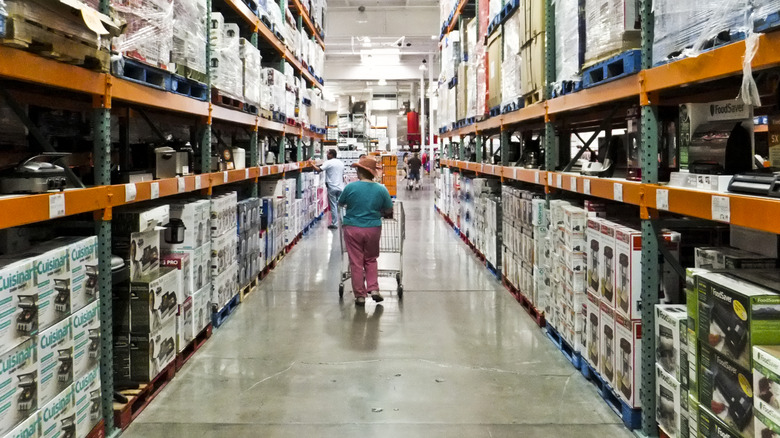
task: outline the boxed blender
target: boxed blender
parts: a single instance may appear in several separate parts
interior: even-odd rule
[[[187,296],[191,296],[193,292],[202,288],[210,282],[211,278],[211,243],[209,242],[196,249],[173,249],[162,258],[166,259],[171,255],[187,255],[189,259],[189,272],[183,271],[182,274],[183,282],[185,277],[189,275],[191,291],[189,294],[183,292],[181,299]],[[175,265],[180,262],[166,262]]]
[[[53,248],[46,243],[32,249],[37,255],[34,260],[35,268],[35,280],[38,296],[37,300],[38,310],[38,329],[42,330],[69,316],[71,311],[71,275],[69,267],[69,261],[68,246],[62,245]]]
[[[38,336],[37,350],[38,360],[38,405],[43,406],[73,383],[73,338],[72,325],[69,318],[47,329],[41,330]]]
[[[680,438],[688,435],[689,431],[688,416],[688,393],[674,377],[665,372],[663,368],[656,364],[656,419],[661,430],[670,438]]]
[[[225,272],[227,268],[236,264],[237,252],[237,245],[238,237],[236,233],[236,229],[232,228],[226,232],[212,239],[211,250],[211,276],[215,277]]]
[[[687,314],[685,305],[655,305],[656,363],[667,373],[676,379],[684,388],[688,389],[688,345]]]
[[[755,437],[738,433],[722,421],[719,417],[708,410],[704,405],[700,405],[699,409],[698,426],[698,438],[753,438]]]
[[[100,322],[100,301],[95,301],[73,314],[71,318],[73,334],[73,368],[74,378],[78,378],[82,376],[89,370],[99,365],[100,361],[100,341],[101,337]]]
[[[190,255],[191,252],[194,256],[195,251],[190,251],[179,253],[168,253],[163,255],[160,266],[174,269],[180,271],[180,286],[176,289],[177,295],[177,303],[183,302],[186,298],[191,296],[195,289],[195,276],[194,269],[196,262]]]
[[[167,239],[163,246],[167,250],[182,250],[199,248],[209,241],[210,235],[210,200],[202,199],[204,200],[195,200],[175,202],[170,205],[170,217],[172,222],[176,220],[180,221],[183,228],[183,235],[181,239]],[[174,240],[174,242],[168,242],[168,240]],[[177,243],[176,240],[182,240]]]
[[[37,348],[33,339],[28,340],[0,356],[0,389],[0,396],[8,407],[0,411],[0,434],[5,434],[21,422],[36,412],[38,408],[38,375]]]
[[[600,271],[599,275],[600,283],[600,292],[602,300],[610,306],[614,308],[616,300],[615,293],[615,272],[616,264],[615,257],[616,253],[615,248],[616,244],[615,235],[617,224],[605,220],[601,222],[600,233],[600,238],[599,265]]]
[[[176,356],[176,335],[177,323],[172,319],[162,326],[156,333],[126,334],[115,336],[114,341],[114,367],[116,379],[129,380],[142,383],[151,381],[163,370],[172,363]]]
[[[28,339],[38,331],[38,324],[37,289],[35,285],[35,268],[32,257],[20,256],[22,257],[0,258],[0,351],[6,351]]]
[[[141,208],[119,209],[114,212],[112,224],[112,251],[117,255],[123,258],[130,267],[130,277],[132,281],[142,278],[156,275],[159,271],[159,263],[161,251],[161,238],[160,233],[170,223],[170,213],[168,204],[153,208]]]
[[[589,217],[587,221],[586,238],[587,277],[588,287],[589,292],[600,296],[600,250],[601,244],[600,231],[602,219],[594,217]]]
[[[599,370],[600,344],[600,326],[599,322],[600,318],[600,306],[601,302],[599,297],[595,294],[587,292],[587,318],[586,322],[588,335],[587,351],[583,356],[595,370]]]
[[[699,401],[701,406],[708,408],[711,413],[735,432],[747,438],[753,438],[753,396],[754,392],[752,386],[753,381],[750,369],[743,367],[703,343],[700,347],[698,384],[699,388]]]
[[[58,438],[76,436],[76,423],[75,392],[74,385],[72,385],[54,397],[49,403],[42,407],[40,414],[41,418],[42,438]]]
[[[776,292],[780,286],[776,274],[769,271],[733,271],[728,274],[712,273],[703,273],[697,276],[699,333],[699,341],[722,354],[746,369],[751,368],[751,349],[753,345],[780,345],[780,296]]]
[[[74,382],[74,391],[76,411],[76,437],[86,437],[102,418],[102,407],[101,386],[100,371],[99,367],[95,367]]]
[[[170,268],[163,268],[159,277],[132,283],[125,282],[115,288],[114,311],[114,322],[117,333],[128,332],[138,333],[155,332],[162,326],[173,320],[178,311],[178,290],[180,283],[180,271]]]
[[[193,297],[189,297],[180,305],[180,312],[176,320],[178,325],[177,332],[177,350],[180,354],[195,338],[194,325],[194,302]]]
[[[25,420],[3,437],[5,438],[40,438],[42,433],[41,428],[41,419],[39,414],[37,411]]]
[[[599,333],[600,339],[599,343],[600,347],[600,362],[599,371],[603,379],[611,384],[615,381],[615,327],[614,310],[603,301],[600,306],[600,315],[599,319],[600,329]]]
[[[695,250],[695,268],[720,269],[772,269],[777,267],[777,258],[773,257],[769,257],[740,249],[728,247],[697,247]]]
[[[615,312],[615,371],[614,388],[619,396],[631,406],[635,408],[641,406],[640,392],[641,354],[641,336],[642,332],[641,321],[631,320]]]

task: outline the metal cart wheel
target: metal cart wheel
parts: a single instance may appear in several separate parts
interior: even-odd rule
[[[339,298],[343,298],[344,292],[344,283],[340,283],[339,288]]]

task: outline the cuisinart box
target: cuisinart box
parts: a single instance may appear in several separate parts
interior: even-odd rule
[[[656,364],[656,419],[661,430],[670,438],[680,438],[688,436],[689,431],[688,416],[688,394],[686,390],[681,387],[680,383]]]
[[[745,369],[721,354],[705,345],[700,345],[699,370],[698,382],[699,386],[699,400],[702,408],[707,407],[713,415],[737,433],[747,438],[753,438],[753,400],[752,375],[749,369]]]
[[[94,235],[89,237],[59,237],[44,243],[32,250],[39,253],[37,267],[39,294],[38,298],[40,311],[39,320],[39,328],[44,328],[80,309],[98,297],[98,257],[97,239]],[[67,268],[67,276],[60,271],[60,250],[68,253]],[[52,296],[55,302],[49,306],[45,295]]]
[[[73,384],[59,394],[46,405],[42,408],[40,414],[41,416],[42,438],[59,438],[72,436],[76,436],[76,425],[75,392]]]
[[[685,305],[655,305],[656,363],[666,372],[679,382],[683,388],[688,388],[688,346],[687,313]]]
[[[125,282],[115,288],[114,313],[114,322],[118,332],[152,333],[158,330],[161,326],[174,319],[178,311],[178,289],[180,285],[180,271],[170,268],[162,268],[160,277],[142,281],[129,283]]]
[[[73,341],[71,320],[67,319],[39,332],[38,342],[38,405],[43,406],[73,383]]]
[[[55,239],[51,242],[58,242],[67,243],[70,256],[69,264],[71,275],[71,312],[74,313],[87,305],[97,299],[99,295],[98,284],[98,244],[96,235],[88,237],[64,237]]]
[[[641,407],[640,391],[641,353],[641,321],[631,320],[619,314],[615,314],[615,372],[614,387],[619,396],[632,407]]]
[[[37,411],[29,417],[7,434],[3,438],[40,438],[42,433],[41,428],[41,417]]]
[[[162,246],[168,250],[193,249],[199,248],[209,241],[210,237],[210,200],[195,200],[193,201],[185,201],[174,203],[170,205],[170,215],[171,219],[180,219],[185,228],[183,242],[179,243],[171,243],[165,242]]]
[[[600,306],[600,315],[599,322],[600,326],[599,333],[600,339],[599,343],[600,347],[600,362],[599,371],[604,380],[612,384],[615,378],[615,329],[614,310],[603,301]]]
[[[100,326],[100,301],[95,301],[74,314],[71,318],[73,334],[73,366],[74,378],[78,379],[91,369],[99,365],[100,349],[100,339],[101,335]]]
[[[35,281],[37,290],[38,318],[38,329],[41,330],[69,316],[71,311],[71,277],[69,267],[68,245],[62,245],[52,248],[51,244],[44,244],[30,250],[38,254],[34,259],[35,271]]]
[[[6,433],[35,412],[38,408],[37,388],[38,384],[37,371],[38,364],[37,359],[37,350],[34,339],[30,339],[0,356],[0,389],[0,396],[5,402],[0,409],[0,434]]]
[[[701,343],[714,349],[746,369],[751,369],[751,349],[753,345],[780,345],[780,296],[775,292],[780,286],[773,275],[769,272],[751,273],[743,271],[734,271],[728,274],[712,273],[703,273],[697,277],[698,301],[699,339]]]
[[[90,370],[83,376],[74,382],[74,392],[76,407],[76,437],[86,437],[102,418],[101,405],[102,405],[100,371],[98,366]]]
[[[755,424],[756,436],[776,436],[780,431],[780,346],[753,346],[753,386],[755,394],[754,399],[754,411],[756,419]],[[768,430],[774,434],[763,431]]]
[[[37,288],[35,286],[35,269],[32,257],[20,257],[18,258],[0,258],[0,351],[5,351],[25,341],[37,332],[38,326]]]

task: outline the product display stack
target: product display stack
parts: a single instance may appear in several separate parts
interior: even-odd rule
[[[238,24],[232,23],[226,23],[223,14],[216,12],[212,12],[209,39],[211,50],[211,82],[213,87],[224,95],[234,99],[243,100],[243,78],[242,71],[243,65],[240,56],[240,37]]]
[[[239,57],[241,60],[241,66],[242,74],[241,78],[243,94],[242,95],[245,102],[252,105],[260,105],[261,99],[261,77],[262,65],[261,67],[262,57],[260,51],[252,45],[250,41],[244,38],[240,38],[239,43]]]
[[[124,33],[113,39],[113,51],[121,54],[122,58],[136,60],[148,65],[168,70],[171,62],[171,54],[174,47],[174,0],[122,0],[112,2],[112,8],[120,19],[127,23]],[[120,75],[124,74],[124,63],[120,62],[112,65],[113,72]],[[202,49],[205,59],[205,44]],[[181,31],[175,31],[180,37]],[[178,49],[175,53],[179,54]]]
[[[260,234],[261,207],[259,198],[250,198],[238,202],[237,208],[238,216],[237,220],[238,244],[237,258],[238,266],[238,281],[239,287],[243,288],[250,285],[253,280],[257,278],[261,270],[262,250]]]
[[[212,287],[210,303],[213,311],[219,311],[238,294],[238,275],[237,252],[238,243],[237,222],[237,192],[230,192],[219,196],[212,197],[210,215],[211,237],[211,265]]]
[[[684,437],[696,437],[698,432],[696,426],[698,422],[697,414],[690,409],[688,369],[688,346],[687,307],[683,305],[655,305],[656,378],[656,418],[660,428],[669,438]]]
[[[501,238],[501,228],[500,181],[493,179],[473,178],[466,185],[472,191],[468,197],[471,201],[471,226],[468,237],[477,250],[491,266],[495,272],[501,267],[500,261],[501,257],[499,253],[502,247]]]
[[[173,28],[173,39],[171,55],[171,65],[170,70],[184,77],[204,83],[206,76],[206,46],[208,42],[208,27],[206,11],[208,6],[206,0],[175,0],[173,6],[174,20],[176,24]]]

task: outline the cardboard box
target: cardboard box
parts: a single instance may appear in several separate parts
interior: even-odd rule
[[[160,259],[161,232],[155,228],[151,230],[132,234],[129,239],[129,251],[123,255],[117,254],[123,257],[130,267],[130,277],[131,281],[137,281],[147,277],[153,277],[159,275]],[[117,248],[116,239],[112,248]]]
[[[76,437],[86,437],[102,418],[102,408],[101,385],[100,372],[99,367],[95,367],[74,382],[74,392],[76,411]]]
[[[656,363],[667,373],[680,383],[683,388],[688,388],[688,343],[687,314],[685,305],[655,305]]]
[[[37,289],[35,285],[35,267],[32,258],[23,256],[16,258],[0,258],[0,351],[5,351],[25,341],[38,330],[38,322]]]
[[[489,38],[488,49],[488,88],[489,96],[487,102],[488,108],[493,108],[501,105],[502,100],[501,91],[501,82],[502,76],[501,71],[501,67],[503,60],[502,54],[503,46],[503,36],[502,32],[496,32]]]
[[[112,224],[112,250],[114,254],[123,258],[130,268],[130,276],[131,280],[157,275],[159,271],[159,262],[161,251],[161,232],[170,221],[170,213],[168,204],[154,208],[139,208],[121,209],[114,212]]]
[[[216,277],[226,271],[228,267],[236,265],[238,235],[236,233],[236,229],[232,228],[223,234],[212,239],[211,252],[211,273],[212,277]]]
[[[37,411],[38,407],[38,397],[37,393],[38,383],[38,373],[37,348],[33,339],[29,339],[0,356],[0,363],[7,364],[0,369],[0,397],[6,400],[7,408],[0,411],[0,434],[5,434]]]
[[[746,438],[753,438],[753,396],[754,392],[752,386],[753,381],[750,369],[742,367],[714,349],[702,344],[700,348],[698,381],[699,387],[699,402],[702,407],[708,407],[711,413],[736,433]],[[700,416],[700,428],[703,426]]]
[[[688,393],[674,377],[665,372],[663,368],[657,364],[656,369],[656,419],[661,430],[670,438],[679,438],[689,436],[688,411]]]
[[[699,410],[698,433],[698,438],[747,438],[747,437],[736,432],[730,427],[727,425],[717,416],[704,407],[704,405],[700,405]],[[755,438],[751,436],[750,438]]]
[[[129,380],[142,383],[151,381],[175,359],[177,351],[176,346],[176,333],[177,325],[175,320],[170,320],[156,332],[151,334],[121,334],[114,337],[114,364],[115,376],[120,379]]]
[[[181,220],[185,228],[184,233],[184,240],[180,243],[173,243],[167,242],[163,243],[163,247],[167,250],[188,249],[195,249],[201,247],[209,240],[210,234],[210,200],[202,200],[178,202],[170,204],[170,216],[171,220],[177,219]]]
[[[616,357],[618,354],[615,349],[616,344],[614,310],[607,304],[602,301],[600,308],[599,324],[600,328],[599,333],[600,359],[599,371],[603,379],[611,384],[615,381],[616,372],[615,374]]]
[[[194,328],[194,302],[193,297],[189,297],[180,305],[180,312],[176,319],[178,325],[177,334],[177,350],[180,354],[194,339],[196,334]]]
[[[114,293],[114,322],[117,333],[127,332],[140,333],[152,333],[158,330],[162,326],[173,320],[178,311],[178,295],[177,291],[180,286],[180,271],[170,268],[164,268],[159,277],[146,280],[142,282],[124,283],[116,287]]]
[[[44,244],[32,249],[38,255],[34,257],[35,273],[35,280],[37,291],[37,298],[38,330],[44,329],[69,316],[71,311],[71,277],[69,267],[68,245],[55,246]]]
[[[780,398],[780,346],[754,346],[753,351],[753,387],[755,391],[754,406],[756,436],[776,436],[780,431],[780,407],[777,402]],[[775,434],[770,434],[767,430]]]
[[[70,436],[76,436],[75,387],[72,385],[57,395],[46,405],[41,410],[41,425],[43,438],[56,438]]]
[[[211,288],[210,284],[195,293],[192,298],[193,300],[193,333],[196,335],[205,329],[211,322],[211,309],[210,304]]]
[[[539,93],[539,98],[544,97],[542,96],[545,78],[545,33],[541,33],[526,43],[521,47],[521,90],[524,95],[529,95],[533,93]]]
[[[458,80],[456,87],[457,100],[456,115],[457,120],[461,120],[466,118],[467,108],[467,84],[468,64],[464,62],[459,65],[457,75]]]
[[[601,240],[600,227],[601,229],[602,219],[594,217],[589,217],[587,222],[586,237],[586,251],[587,271],[588,291],[593,294],[600,296],[601,270],[600,266]]]
[[[699,275],[697,280],[698,298],[699,338],[700,342],[714,349],[746,369],[751,369],[751,346],[756,345],[780,345],[780,296],[775,291],[779,285],[769,272],[765,275],[734,270],[730,274],[706,273]]]
[[[600,233],[599,267],[600,269],[599,277],[600,281],[600,292],[602,300],[614,309],[616,301],[615,291],[616,267],[616,246],[615,233],[618,226],[617,224],[605,220],[601,222]]]
[[[73,334],[73,374],[76,379],[80,378],[87,372],[95,367],[99,366],[100,360],[100,341],[101,337],[100,322],[100,301],[95,301],[72,315],[71,319]]]
[[[543,0],[523,0],[522,6],[517,13],[521,18],[520,34],[522,42],[526,42],[531,40],[541,34],[545,31],[545,4]]]
[[[698,401],[698,329],[699,325],[698,320],[698,301],[697,278],[700,273],[709,271],[689,267],[686,271],[686,277],[685,286],[687,314],[688,352],[688,383],[689,393],[691,397]]]
[[[191,296],[195,289],[195,275],[194,268],[197,261],[187,253],[171,253],[162,255],[161,266],[167,268],[171,268],[179,271],[180,281],[180,285],[176,289],[178,303],[182,303],[186,298]],[[196,251],[189,251],[194,256]]]
[[[641,321],[630,320],[616,312],[615,317],[615,372],[614,387],[618,395],[632,407],[641,407],[640,389],[641,371]]]
[[[43,406],[63,391],[73,383],[73,333],[71,319],[67,319],[39,332],[37,347],[38,365],[38,406]]]
[[[220,236],[229,230],[236,228],[237,224],[237,192],[231,192],[211,199],[210,217],[211,235],[212,238]]]
[[[688,409],[688,416],[689,432],[688,436],[691,438],[697,438],[699,435],[699,426],[698,428],[700,412],[700,406],[697,398],[693,397],[689,390]]]
[[[11,431],[2,437],[7,438],[40,438],[42,433],[41,428],[41,418],[38,411],[36,411]]]
[[[600,346],[600,308],[601,300],[597,295],[587,292],[587,319],[586,323],[587,331],[587,354],[582,355],[594,369],[599,370]]]
[[[777,258],[773,257],[769,257],[748,251],[727,247],[697,247],[695,250],[695,268],[720,269],[772,269],[777,267]]]
[[[67,244],[70,257],[69,263],[70,273],[70,287],[71,313],[74,313],[84,307],[98,298],[98,244],[96,235],[88,237],[63,237],[55,239],[52,242]]]

